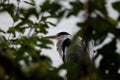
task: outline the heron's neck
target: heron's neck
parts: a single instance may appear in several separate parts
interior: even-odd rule
[[[68,35],[64,36],[58,39],[57,45],[57,49],[61,57],[64,58],[65,52],[66,52],[66,48],[70,45],[71,39],[72,38],[71,35]]]

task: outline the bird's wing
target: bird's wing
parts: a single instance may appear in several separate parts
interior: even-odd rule
[[[85,47],[83,43],[82,44],[82,40],[78,39],[75,39],[77,40],[72,43],[71,44],[67,50],[65,55],[66,57],[65,62],[71,62],[69,63],[80,61],[78,60],[82,59],[82,56],[85,52]]]

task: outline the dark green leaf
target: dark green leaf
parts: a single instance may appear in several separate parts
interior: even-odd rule
[[[72,16],[70,15],[75,15],[76,16],[79,12],[79,11],[84,9],[84,8],[83,4],[79,1],[74,1],[76,2],[70,2],[71,6],[72,6],[72,10],[69,12],[67,17]]]
[[[7,33],[11,33],[15,36],[14,37],[16,36],[15,31],[16,31],[18,30],[14,27],[10,27],[8,31],[7,32]]]
[[[119,9],[120,5],[120,1],[118,1],[113,3],[112,4],[113,8],[119,12],[120,14],[120,7]]]
[[[37,19],[39,15],[40,14],[36,11],[35,7],[34,7],[27,9],[23,8],[19,9],[19,14],[23,15],[24,16],[20,18],[28,19],[29,17],[34,15]]]
[[[23,1],[26,3],[30,5],[35,6],[35,3],[26,1]]]
[[[53,42],[47,39],[43,38],[42,38],[38,41],[40,41],[46,44],[53,44]]]
[[[6,32],[4,30],[0,29],[0,32],[5,34]]]
[[[29,20],[31,19],[26,19],[22,18],[20,19],[24,21],[17,23],[19,24],[16,24],[15,28],[19,28],[26,24],[31,25],[33,25],[33,21]]]
[[[96,9],[102,13],[102,14],[106,16],[107,14],[107,10],[105,4],[106,6],[106,1],[104,0],[95,0],[94,3],[95,6],[93,7]],[[91,6],[93,6],[92,4]]]
[[[45,29],[49,27],[48,26],[47,24],[40,24],[40,32],[46,34],[49,32]]]
[[[50,0],[46,0],[41,6],[40,4],[41,10],[41,12],[44,12],[49,10],[50,6]]]
[[[49,12],[52,14],[50,15],[56,14],[57,11],[60,10],[61,6],[57,3],[50,3],[52,4],[48,7],[52,7],[49,9]]]
[[[50,22],[45,22],[53,26],[56,26],[54,23]]]
[[[42,43],[38,45],[42,48],[46,48],[50,49],[51,48],[47,45],[49,44],[53,44],[53,42],[47,39],[41,38],[39,41]]]

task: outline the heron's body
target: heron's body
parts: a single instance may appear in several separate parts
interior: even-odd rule
[[[65,62],[70,62],[71,63],[80,61],[83,57],[83,55],[85,52],[85,47],[82,42],[82,40],[78,39],[76,41],[72,42],[68,49],[67,48],[66,54],[67,58],[66,58]]]
[[[80,38],[79,38],[74,41],[72,41],[72,37],[69,33],[65,32],[61,32],[57,34],[57,41],[58,39],[57,44],[57,50],[65,63],[66,62],[72,63],[80,61],[82,59],[83,59],[84,56],[88,56],[87,57],[89,56],[87,49]],[[48,37],[49,38],[54,38],[55,36],[50,37],[52,36]]]

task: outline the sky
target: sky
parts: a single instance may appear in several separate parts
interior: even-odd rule
[[[64,31],[68,32],[73,35],[74,34],[80,29],[76,26],[76,24],[79,20],[80,22],[80,19],[77,18],[73,16],[68,19],[63,19],[56,27],[52,27],[52,25],[48,30],[48,34],[44,36],[51,35],[53,35],[59,32]],[[49,56],[53,62],[53,64],[51,64],[55,67],[58,67],[63,63],[60,56],[57,51],[56,48],[56,42],[58,41],[54,40],[53,39],[54,44],[50,46],[53,48],[49,50],[45,49],[42,50],[42,54],[45,55]],[[0,14],[0,28],[6,31],[7,31],[9,27],[13,25],[13,23],[11,17],[7,14],[9,13],[3,13],[5,14]],[[118,11],[117,13],[111,6],[111,3],[115,1],[118,1],[116,0],[107,0],[106,8],[107,6],[108,8],[109,16],[113,18],[113,19],[117,19],[118,15]],[[23,3],[21,3],[20,6],[23,7],[28,7],[30,6]],[[42,0],[36,0],[37,3],[41,3],[44,1]],[[82,20],[83,17],[84,19],[83,14],[79,14],[79,15],[81,18],[81,22]],[[15,3],[17,5],[15,1],[16,0],[10,0],[10,1]],[[69,7],[70,6],[66,3],[64,3],[65,5]],[[100,62],[98,61],[100,60],[96,60],[96,63]],[[23,1],[30,1],[28,0],[20,0]],[[55,20],[51,20],[51,19],[49,20],[55,22]],[[30,18],[33,20],[34,20],[34,18]],[[81,0],[83,1],[85,0]],[[7,34],[6,36],[8,36]]]

